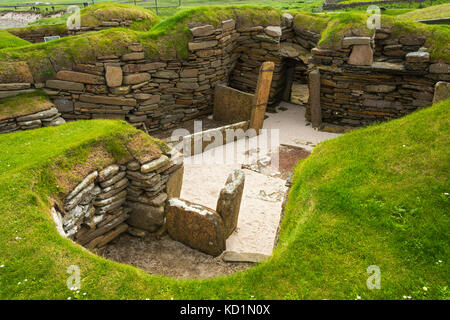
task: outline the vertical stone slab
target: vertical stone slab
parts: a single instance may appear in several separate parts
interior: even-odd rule
[[[450,83],[441,81],[440,81],[436,83],[435,88],[433,100],[433,103],[437,103],[439,102],[450,98]]]
[[[226,246],[224,232],[224,227],[222,219],[218,213],[206,207],[176,198],[169,199],[166,211],[166,220],[167,230],[171,238],[193,248],[213,256],[218,256],[225,250]]]
[[[252,109],[250,121],[250,128],[255,129],[259,134],[259,130],[263,128],[263,125],[266,108],[268,102],[273,75],[273,73],[275,66],[273,61],[267,61],[262,64],[258,78],[254,101],[254,105]]]
[[[168,196],[168,198],[176,198],[180,196],[181,192],[184,170],[184,166],[182,165],[172,173],[171,174],[167,182],[166,187],[166,192]]]
[[[320,101],[320,73],[317,69],[309,72],[309,100],[311,115],[311,122],[313,128],[319,128],[322,124],[322,115]]]
[[[237,226],[240,208],[244,186],[245,180],[245,176],[243,170],[234,170],[228,177],[226,184],[221,190],[217,204],[216,211],[222,218],[224,223],[225,231],[225,238],[228,238],[236,228]]]

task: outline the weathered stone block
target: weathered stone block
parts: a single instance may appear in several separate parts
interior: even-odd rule
[[[144,52],[135,52],[131,53],[125,54],[121,57],[122,61],[126,61],[139,60],[144,59]]]
[[[409,62],[418,62],[420,63],[429,62],[430,58],[430,56],[428,52],[411,52],[406,54],[406,61]]]
[[[80,101],[94,103],[111,105],[128,106],[135,106],[136,104],[136,99],[118,97],[100,96],[91,95],[83,94],[84,95],[80,95]]]
[[[72,91],[78,92],[82,92],[84,89],[84,84],[70,81],[56,80],[47,80],[46,85],[46,87],[54,89]]]
[[[113,88],[121,86],[123,81],[123,75],[122,68],[119,66],[106,66],[106,72],[105,76],[106,78],[106,82],[109,87],[113,87]]]
[[[342,41],[342,46],[345,48],[354,45],[369,45],[370,43],[370,37],[344,37],[344,39]]]
[[[382,93],[386,93],[394,91],[396,88],[396,86],[394,85],[369,85],[365,87],[365,90],[369,92]]]
[[[211,255],[216,256],[220,255],[226,248],[224,232],[224,227],[222,219],[218,213],[206,207],[176,198],[171,198],[168,202],[166,213],[166,218],[167,230],[169,234],[173,239],[182,243],[190,247]]]
[[[348,61],[348,64],[355,65],[371,65],[373,62],[373,51],[370,45],[354,45],[352,49],[352,51]]]
[[[208,36],[214,33],[215,31],[214,27],[211,25],[203,25],[205,26],[195,27],[190,29],[190,31],[194,37],[197,37]]]
[[[126,85],[130,85],[142,83],[150,80],[151,78],[150,74],[148,73],[136,73],[138,74],[134,74],[128,75],[123,77],[123,83]]]
[[[278,26],[269,26],[265,28],[264,31],[267,35],[274,37],[281,37],[282,33],[281,28]]]
[[[154,74],[154,78],[170,79],[174,79],[178,78],[178,73],[172,70],[162,70],[164,71],[159,71]]]
[[[228,177],[226,184],[221,190],[219,196],[217,204],[216,211],[222,218],[224,224],[224,228],[225,238],[228,238],[237,227],[241,201],[243,193],[245,180],[245,176],[243,170],[234,170]]]
[[[230,31],[234,29],[236,25],[236,23],[234,19],[231,19],[227,20],[221,22],[223,23],[221,23],[223,31]]]
[[[180,196],[182,187],[184,170],[184,166],[181,166],[172,173],[171,173],[166,185],[166,192],[168,196],[168,198],[177,198]]]
[[[86,73],[71,71],[65,70],[61,70],[63,71],[59,71],[56,75],[56,78],[60,80],[70,81],[88,84],[103,84],[105,83],[105,79],[101,76]]]
[[[450,73],[450,64],[440,63],[430,64],[429,71],[431,73],[439,73],[446,74]]]
[[[214,120],[221,121],[228,123],[233,123],[250,120],[252,106],[253,104],[254,95],[223,85],[216,85],[214,95],[214,108],[213,114]]]
[[[158,169],[167,164],[170,160],[167,156],[163,155],[161,155],[161,157],[150,162],[146,163],[141,166],[141,171],[142,173],[146,173],[157,170]]]
[[[152,232],[155,232],[164,222],[164,207],[156,207],[136,202],[127,201],[127,206],[132,210],[129,217],[127,221],[129,225],[141,229]]]
[[[209,40],[211,41],[195,42],[189,42],[188,45],[189,50],[192,51],[206,49],[215,47],[218,45],[218,41],[216,40]]]
[[[435,90],[433,99],[433,103],[437,103],[439,102],[450,98],[450,83],[446,82],[438,81],[435,86]]]

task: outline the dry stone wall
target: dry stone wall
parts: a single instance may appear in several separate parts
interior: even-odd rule
[[[113,164],[99,171],[94,171],[89,174],[72,190],[66,196],[61,207],[56,205],[53,209],[53,215],[60,234],[73,240],[91,249],[102,247],[127,230],[131,234],[137,236],[143,236],[148,232],[155,232],[165,224],[165,208],[168,197],[168,181],[181,187],[182,175],[176,174],[182,167],[182,158],[169,158],[166,154],[147,162],[142,163],[135,159],[123,165]]]
[[[316,48],[311,50],[312,55],[309,67],[320,69],[320,105],[323,122],[341,126],[361,127],[372,123],[397,118],[410,113],[419,108],[430,106],[433,100],[434,86],[439,81],[448,81],[450,77],[450,64],[431,62],[427,48],[423,47],[427,39],[409,36],[394,37],[389,29],[378,30],[374,38],[353,36],[343,37],[341,50],[331,50]],[[306,118],[311,120],[311,109],[307,108]]]
[[[233,20],[223,21],[219,27],[204,25],[190,29],[191,39],[188,45],[189,56],[185,59],[146,59],[141,43],[129,45],[129,52],[120,56],[104,55],[87,64],[75,64],[66,70],[60,70],[44,83],[25,83],[30,89],[44,87],[61,115],[66,121],[103,118],[125,120],[136,127],[146,129],[149,133],[177,127],[180,123],[213,113],[214,89],[217,84],[223,84],[242,91],[253,94],[256,87],[259,69],[263,61],[270,60],[276,63],[269,100],[269,105],[289,96],[286,89],[293,81],[305,83],[312,68],[320,70],[320,105],[324,122],[339,125],[362,126],[373,122],[395,118],[431,104],[435,82],[449,80],[449,64],[431,60],[424,47],[425,39],[408,35],[394,36],[389,28],[378,30],[374,37],[362,37],[349,33],[341,42],[340,48],[331,50],[322,48],[317,45],[321,35],[296,24],[292,15],[284,13],[280,25],[268,26],[257,25],[242,27]],[[21,92],[11,89],[8,94],[13,95]],[[310,108],[305,115],[310,119]],[[10,84],[0,84],[4,87]]]

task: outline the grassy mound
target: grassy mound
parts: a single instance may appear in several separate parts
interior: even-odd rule
[[[58,199],[64,193],[55,173],[64,170],[70,171],[87,162],[100,166],[112,161],[125,161],[130,150],[123,146],[139,132],[124,122],[103,120],[79,121],[54,127],[0,135],[0,266],[0,298],[95,299],[251,299],[355,299],[358,294],[364,299],[401,299],[405,295],[417,299],[448,299],[449,205],[450,118],[448,114],[450,99],[397,120],[355,131],[319,144],[311,156],[297,165],[281,231],[279,246],[269,260],[250,269],[231,276],[205,280],[176,280],[147,274],[133,267],[106,260],[59,236],[50,215],[51,199]],[[67,269],[71,264],[81,267],[81,292],[75,295],[66,288]],[[372,264],[381,268],[381,290],[370,290],[366,288],[367,268]],[[146,145],[159,142],[151,140]]]
[[[364,12],[329,13],[325,16],[319,14],[295,13],[295,11],[291,11],[295,16],[294,25],[304,29],[313,31],[317,33],[321,33],[321,38],[319,42],[320,47],[328,49],[341,49],[341,39],[348,34],[363,36],[373,36],[375,30],[369,30],[366,25],[367,20],[371,14]],[[450,61],[450,48],[447,43],[450,43],[450,27],[445,25],[427,25],[411,21],[399,17],[382,15],[381,22],[381,27],[391,29],[394,37],[406,36],[427,37],[425,45],[429,50],[432,61]]]
[[[450,17],[450,3],[438,5],[412,11],[398,16],[401,19],[413,21],[419,20],[432,19],[443,18]]]
[[[31,43],[16,36],[4,30],[0,30],[0,49],[8,48],[19,47],[25,46],[31,44]]]
[[[24,93],[14,97],[0,99],[0,119],[20,116],[39,112],[50,108],[54,105],[47,96],[40,90],[36,90],[35,92],[29,93]]]

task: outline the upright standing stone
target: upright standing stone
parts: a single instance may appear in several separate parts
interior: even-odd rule
[[[319,128],[322,123],[322,115],[320,101],[320,73],[317,69],[309,72],[309,100],[311,115],[311,123],[314,128]]]
[[[450,98],[450,83],[441,81],[438,81],[435,86],[435,90],[433,99],[433,103],[437,103],[439,102]]]
[[[225,250],[226,246],[224,232],[224,227],[222,219],[218,213],[206,207],[176,198],[171,198],[168,202],[166,209],[166,220],[167,230],[169,234],[173,239],[193,248],[214,256],[218,256]]]
[[[176,198],[180,196],[181,192],[184,170],[184,166],[182,165],[172,173],[171,174],[167,182],[166,187],[166,192],[169,198]]]
[[[225,238],[228,238],[237,227],[241,201],[244,187],[245,180],[245,176],[243,170],[234,170],[228,177],[226,184],[221,190],[217,204],[216,211],[222,218],[224,223],[225,231]]]

